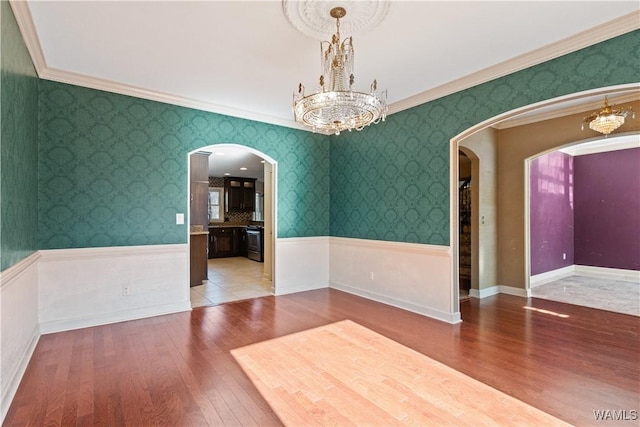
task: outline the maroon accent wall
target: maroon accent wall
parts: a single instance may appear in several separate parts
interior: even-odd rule
[[[575,263],[581,265],[636,270],[640,270],[640,148],[622,150],[574,157],[574,173],[576,186],[574,190],[575,204]]]
[[[530,165],[530,238],[531,274],[535,275],[574,264],[574,237],[573,172],[574,160],[572,156],[561,152],[553,152],[534,159]]]

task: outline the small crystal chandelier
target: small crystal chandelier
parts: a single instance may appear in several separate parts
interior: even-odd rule
[[[635,118],[635,112],[629,107],[618,109],[613,109],[613,107],[608,105],[608,99],[605,95],[604,105],[599,112],[595,112],[583,119],[582,130],[584,130],[585,124],[588,124],[589,128],[605,135],[608,135],[616,129],[623,125],[626,117],[630,112],[633,113],[631,118]]]
[[[361,130],[372,123],[377,124],[380,120],[384,121],[388,110],[386,99],[387,92],[377,92],[377,83],[375,79],[371,85],[369,93],[353,91],[354,77],[354,51],[352,37],[340,41],[340,19],[346,15],[346,10],[341,7],[336,7],[330,10],[330,16],[336,19],[336,32],[332,37],[331,42],[325,41],[321,43],[321,63],[322,67],[318,91],[313,94],[305,96],[304,87],[300,82],[297,92],[293,96],[293,108],[295,120],[301,122],[315,131],[339,135],[342,130]]]

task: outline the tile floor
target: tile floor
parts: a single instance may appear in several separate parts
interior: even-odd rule
[[[611,280],[580,276],[572,276],[532,288],[532,297],[546,299],[626,314],[640,316],[640,283],[628,281]]]
[[[208,283],[190,288],[192,307],[196,307],[216,305],[228,302],[271,295],[271,281],[262,278],[264,264],[242,257],[233,257],[229,258],[208,259]]]

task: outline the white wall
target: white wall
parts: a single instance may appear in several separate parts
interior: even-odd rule
[[[330,287],[451,323],[460,323],[460,315],[458,305],[454,306],[454,290],[451,284],[451,271],[452,255],[449,247],[430,245],[330,237]]]
[[[41,333],[48,333],[189,310],[191,309],[189,297],[189,246],[185,244],[160,245],[52,250],[42,250],[39,266],[38,308]],[[124,295],[124,287],[129,288],[129,295]]]
[[[36,345],[40,334],[38,324],[38,262],[39,254],[35,253],[0,273],[0,355],[0,378],[1,402],[0,424],[4,419]]]

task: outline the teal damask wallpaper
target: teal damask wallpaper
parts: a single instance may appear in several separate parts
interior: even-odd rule
[[[187,152],[214,143],[236,143],[258,149],[278,161],[278,237],[317,236],[326,235],[445,245],[449,243],[449,140],[463,130],[497,114],[534,102],[592,88],[639,81],[638,61],[640,57],[636,31],[531,68],[390,116],[385,123],[357,132],[331,137],[53,82],[41,81],[39,85],[39,146],[38,217],[39,247],[43,249],[144,244],[179,243],[186,241],[186,226],[175,226],[175,213],[187,210]]]
[[[278,162],[278,237],[329,235],[329,144],[326,136],[115,94],[48,81],[40,81],[39,184],[39,233],[41,249],[180,243],[187,242],[187,225],[175,225],[175,213],[187,213],[187,174],[188,152],[211,144],[232,143],[248,146],[267,154]]]
[[[34,68],[9,4],[7,1],[0,1],[0,55],[0,171],[1,175],[0,194],[0,270],[4,270],[37,250],[37,212],[38,208],[37,191],[37,159],[38,95],[38,82]]]
[[[361,132],[342,133],[339,137],[332,137],[330,158],[331,166],[331,235],[335,236],[442,245],[449,245],[449,148],[451,138],[474,125],[504,112],[547,99],[594,88],[640,81],[640,31],[635,31],[539,65],[433,101],[390,116],[385,123],[367,128]]]

